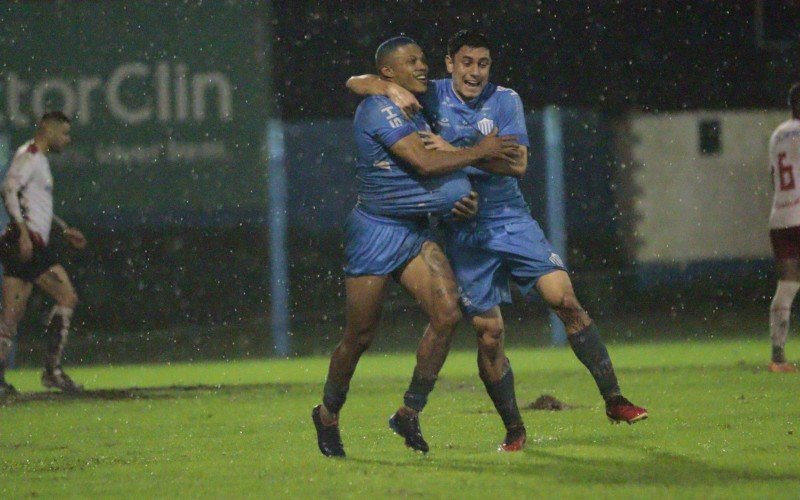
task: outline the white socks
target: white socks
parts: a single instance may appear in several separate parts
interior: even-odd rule
[[[73,309],[64,306],[56,305],[50,312],[47,329],[48,338],[47,355],[45,361],[45,365],[47,369],[52,371],[60,366],[61,360],[68,335]]]

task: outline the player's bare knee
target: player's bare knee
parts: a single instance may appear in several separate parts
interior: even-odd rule
[[[368,350],[372,343],[374,339],[374,335],[370,334],[360,335],[356,337],[356,345],[357,349],[361,352]]]
[[[441,332],[446,332],[450,333],[454,331],[456,327],[462,318],[462,314],[457,305],[451,305],[453,306],[441,307],[430,317],[431,327],[435,330]]]
[[[558,306],[553,306],[553,309],[564,324],[568,335],[569,334],[577,333],[590,325],[592,321],[590,317],[580,304],[574,294],[568,293],[563,296],[561,301]]]
[[[504,326],[501,320],[484,320],[476,325],[479,347],[485,349],[496,349],[502,341],[504,334]]]
[[[564,292],[556,302],[550,305],[559,316],[571,317],[578,316],[586,314],[574,293],[568,292]]]
[[[343,342],[348,348],[353,349],[359,352],[364,352],[370,347],[375,337],[377,327],[378,326],[370,323],[348,328],[350,330],[344,337]]]

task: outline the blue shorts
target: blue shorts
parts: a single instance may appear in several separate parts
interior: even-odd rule
[[[346,264],[344,269],[346,276],[350,277],[370,275],[377,276],[389,275],[401,268],[420,253],[424,242],[432,239],[426,219],[415,220],[397,219],[369,214],[356,207],[347,218],[345,229],[345,250]]]
[[[553,250],[537,222],[529,217],[516,219],[500,226],[483,229],[476,229],[468,225],[448,230],[446,251],[461,290],[461,304],[467,316],[477,316],[504,302],[511,303],[509,280],[513,280],[524,296],[529,293],[540,277],[557,270],[566,270],[563,261]]]

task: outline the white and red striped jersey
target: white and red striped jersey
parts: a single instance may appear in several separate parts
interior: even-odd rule
[[[773,203],[769,221],[769,229],[777,229],[800,226],[800,162],[800,119],[791,119],[784,122],[776,128],[771,137],[769,147],[770,168],[774,189]]]
[[[22,145],[15,153],[2,186],[2,195],[5,206],[12,221],[24,220],[29,230],[39,236],[44,244],[48,244],[53,217],[53,179],[48,160],[45,154],[39,150],[32,140]],[[34,241],[36,236],[32,234]]]

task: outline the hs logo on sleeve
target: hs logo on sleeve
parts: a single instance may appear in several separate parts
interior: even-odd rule
[[[402,124],[402,120],[400,117],[390,105],[379,110],[386,115],[387,120],[392,128],[399,128]]]

